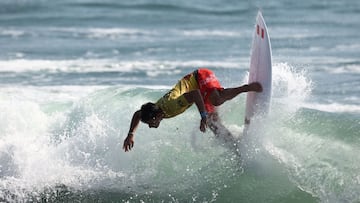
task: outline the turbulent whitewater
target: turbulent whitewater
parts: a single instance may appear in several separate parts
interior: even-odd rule
[[[359,1],[289,3],[285,1],[254,2],[222,1],[173,2],[143,1],[112,1],[98,2],[90,0],[68,1],[8,0],[0,2],[0,201],[9,202],[262,202],[359,202],[360,192],[360,133],[360,79],[359,42],[355,40],[359,31]],[[266,20],[272,40],[273,60],[273,86],[271,110],[267,119],[258,118],[263,128],[242,143],[247,147],[241,160],[209,132],[201,133],[198,129],[199,116],[194,106],[178,117],[162,122],[158,129],[151,129],[141,124],[135,138],[135,148],[129,153],[122,152],[122,144],[128,130],[132,114],[145,102],[158,100],[181,77],[199,67],[206,67],[213,70],[225,88],[243,84],[248,80],[250,49],[256,14],[260,6]],[[224,123],[234,135],[242,137],[245,93],[223,105],[219,110]]]

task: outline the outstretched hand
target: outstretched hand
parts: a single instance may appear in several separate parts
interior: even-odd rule
[[[207,123],[207,118],[202,118],[200,124],[200,130],[201,132],[205,132],[206,131]]]
[[[131,134],[129,134],[124,141],[123,148],[125,151],[126,152],[132,149],[134,145],[133,135]]]
[[[260,83],[258,82],[254,82],[249,84],[248,85],[249,91],[262,92],[263,89]]]

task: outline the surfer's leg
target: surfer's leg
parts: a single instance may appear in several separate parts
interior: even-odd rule
[[[209,115],[208,125],[211,130],[217,138],[219,138],[223,139],[228,142],[228,141],[232,141],[234,140],[234,136],[232,134],[221,122],[217,112],[214,112]]]
[[[252,91],[261,92],[262,90],[260,83],[252,83],[248,85],[245,85],[233,88],[228,88],[222,89],[220,90],[216,89],[211,93],[210,98],[211,103],[215,106],[218,106],[224,103],[224,102],[232,99],[241,93],[246,92]]]
[[[217,112],[214,112],[209,115],[208,125],[209,127],[215,135],[215,136],[220,142],[220,143],[233,151],[235,155],[240,156],[238,145],[238,141],[226,127],[222,124],[220,120]]]

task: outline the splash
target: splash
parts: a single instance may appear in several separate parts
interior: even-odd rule
[[[313,84],[308,78],[305,69],[296,70],[294,67],[286,63],[279,63],[274,65],[273,78],[273,93],[272,93],[275,103],[281,103],[282,106],[287,108],[287,111],[296,112],[301,106],[309,97],[311,93]]]
[[[261,151],[266,152],[271,156],[255,156],[253,164],[242,168],[238,165],[238,161],[227,148],[219,144],[210,132],[203,134],[198,131],[198,114],[195,106],[181,116],[163,122],[157,130],[150,130],[144,125],[140,125],[137,131],[134,149],[129,153],[122,152],[122,143],[130,124],[131,115],[145,102],[156,100],[167,91],[161,88],[105,87],[28,87],[22,91],[13,89],[2,91],[0,108],[4,113],[0,115],[0,161],[1,165],[0,180],[0,199],[4,201],[17,201],[64,200],[81,201],[85,197],[90,201],[106,196],[105,200],[113,201],[112,195],[124,200],[155,201],[217,201],[226,200],[225,194],[229,194],[233,198],[256,199],[258,191],[246,186],[250,185],[257,186],[263,185],[264,177],[270,187],[261,191],[265,194],[285,189],[290,197],[294,191],[302,196],[301,189],[324,201],[331,200],[335,194],[344,193],[338,197],[339,201],[352,198],[358,194],[349,188],[358,188],[358,177],[350,175],[360,167],[334,152],[339,151],[349,157],[353,157],[357,152],[353,145],[327,137],[303,126],[305,121],[314,116],[321,120],[323,114],[304,114],[304,103],[311,94],[312,83],[308,80],[305,72],[299,71],[287,64],[275,64],[274,69],[273,99],[269,118],[263,124],[265,129],[257,140]],[[243,119],[239,119],[239,114],[244,115],[244,98],[240,97],[221,107],[220,112],[226,126],[235,134],[241,134],[243,126]],[[281,181],[281,187],[272,187],[280,175],[285,178]],[[312,174],[327,178],[314,178]],[[330,126],[325,121],[325,128]],[[242,189],[233,191],[237,187]],[[336,157],[335,161],[329,161]]]
[[[343,128],[349,129],[343,131],[343,136],[353,137],[357,130],[358,121],[349,119],[346,115],[330,114],[320,108],[312,109],[313,104],[307,101],[311,95],[311,91],[313,87],[313,83],[309,80],[304,71],[297,71],[286,63],[274,65],[274,81],[272,110],[269,116],[269,120],[261,140],[264,149],[282,165],[288,170],[288,175],[291,181],[300,189],[309,193],[318,198],[323,202],[354,202],[358,201],[360,184],[357,174],[360,166],[354,163],[359,163],[355,157],[359,150],[353,140],[349,142],[340,137],[332,130],[334,124],[338,125],[336,130]]]
[[[140,137],[136,140],[135,149],[130,153],[123,153],[122,148],[122,141],[128,129],[132,113],[147,100],[151,100],[163,94],[163,90],[137,88],[106,88],[98,90],[95,86],[92,93],[80,98],[74,99],[74,92],[63,90],[63,97],[56,97],[46,102],[38,100],[37,91],[19,91],[14,95],[24,98],[21,102],[6,95],[1,95],[0,109],[2,109],[0,138],[0,197],[1,201],[34,201],[58,199],[62,200],[75,195],[74,201],[78,201],[84,196],[90,195],[90,202],[94,197],[90,194],[114,191],[124,199],[138,196],[152,200],[157,199],[161,200],[168,199],[170,193],[175,200],[187,197],[186,193],[192,190],[202,192],[198,194],[193,193],[193,198],[205,198],[211,200],[215,193],[215,200],[218,189],[208,184],[222,185],[229,177],[234,176],[233,160],[227,159],[216,162],[206,157],[210,154],[215,158],[222,154],[225,149],[217,150],[208,147],[211,141],[205,137],[201,139],[203,144],[202,150],[195,153],[183,136],[190,133],[186,119],[174,119],[152,134],[144,126],[140,126],[137,133]],[[225,165],[230,169],[222,173],[218,176],[212,176]],[[54,89],[49,88],[42,93],[49,96],[53,94]],[[169,136],[169,129],[173,130],[175,136]],[[163,187],[164,183],[169,187]]]

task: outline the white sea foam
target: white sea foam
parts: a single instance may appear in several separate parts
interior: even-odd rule
[[[315,30],[303,29],[295,29],[287,27],[279,27],[277,28],[269,28],[269,31],[273,39],[293,39],[300,40],[308,38],[313,38],[322,37],[323,35],[323,33],[318,33],[313,31]]]
[[[273,101],[272,110],[269,115],[268,123],[264,124],[266,129],[262,135],[261,140],[263,148],[283,166],[289,171],[290,180],[303,190],[317,197],[324,202],[356,202],[358,198],[360,185],[358,180],[354,176],[359,169],[358,160],[354,159],[359,152],[356,144],[349,143],[326,134],[320,134],[326,131],[326,126],[315,126],[322,130],[312,129],[305,129],[305,127],[299,126],[293,129],[287,125],[289,120],[298,119],[301,121],[307,118],[294,118],[296,111],[304,107],[326,112],[345,113],[343,112],[360,113],[360,106],[356,104],[357,97],[348,98],[349,102],[353,100],[354,104],[342,104],[334,102],[329,104],[311,103],[307,100],[311,97],[312,85],[312,81],[308,79],[306,72],[297,69],[285,63],[274,64],[273,71]],[[323,119],[320,115],[318,119]]]
[[[348,65],[343,65],[336,67],[330,68],[326,68],[326,71],[333,74],[337,74],[350,73],[360,74],[360,64],[350,64]]]
[[[335,50],[340,51],[348,51],[353,50],[351,51],[356,51],[360,49],[360,44],[355,42],[356,43],[348,44],[341,44],[336,46],[335,49]]]
[[[14,29],[0,29],[0,36],[9,36],[13,38],[17,38],[21,36],[25,35],[25,31]]]
[[[111,146],[111,143],[102,143],[107,142],[117,143],[105,131],[107,127],[106,121],[102,120],[89,109],[83,112],[79,111],[80,115],[85,113],[84,120],[75,120],[79,126],[75,126],[73,134],[63,140],[60,144],[63,128],[69,118],[61,104],[71,102],[65,109],[71,109],[73,104],[80,103],[79,99],[86,93],[83,87],[64,87],[57,90],[53,87],[42,88],[28,87],[23,89],[2,89],[0,96],[0,138],[0,199],[8,201],[30,201],[28,196],[37,198],[47,187],[54,188],[59,184],[78,189],[94,187],[100,187],[111,179],[113,180],[123,177],[123,173],[97,165],[88,166],[97,161],[97,157],[88,156],[92,153],[97,153],[93,149],[105,151],[107,146]],[[46,110],[50,104],[55,111]],[[91,86],[89,91],[94,90]]]
[[[208,36],[229,37],[240,37],[244,35],[245,34],[238,31],[219,30],[186,30],[184,31],[180,31],[180,33],[182,33],[186,36],[197,36],[201,37]],[[179,33],[179,31],[176,32]]]
[[[90,28],[84,28],[68,27],[58,28],[52,27],[54,28],[48,28],[48,30],[55,33],[57,32],[61,33],[65,33],[75,37],[84,36],[88,38],[100,38],[115,39],[125,37],[150,36],[155,35],[158,33],[155,31],[147,30],[143,30],[132,28],[111,27],[111,28],[94,27]]]
[[[45,28],[37,27],[33,27],[29,29],[20,29],[9,27],[7,28],[0,29],[0,36],[7,37],[15,38],[19,38],[28,35],[35,37],[62,36],[66,36],[72,38],[77,38],[82,37],[80,38],[97,39],[109,39],[114,40],[126,38],[134,39],[138,38],[149,39],[149,37],[160,35],[161,33],[157,31],[151,30],[131,28],[117,27],[108,27],[110,28],[102,27],[79,28],[77,27],[49,27]]]
[[[282,108],[287,107],[289,111],[293,112],[298,110],[298,109],[306,100],[310,96],[312,89],[312,81],[306,77],[306,73],[303,69],[297,70],[292,66],[286,63],[277,63],[279,64],[274,64],[273,69],[273,90],[272,92],[274,100],[281,103]]]
[[[307,108],[315,109],[320,111],[338,113],[360,113],[360,105],[352,104],[330,103],[332,104],[311,103],[306,103],[302,105]]]
[[[174,70],[178,67],[185,67],[194,68],[207,66],[216,67],[239,68],[246,68],[246,66],[238,62],[224,61],[205,61],[201,60],[179,61],[166,61],[168,60],[160,61],[156,60],[138,61],[121,61],[113,59],[86,59],[64,60],[59,60],[15,59],[13,60],[4,60],[0,61],[0,72],[15,72],[38,71],[45,71],[78,72],[110,72],[114,71],[129,72],[136,70],[147,70],[152,72],[162,70]]]
[[[359,150],[355,147],[349,144],[339,141],[331,139],[326,139],[326,137],[318,137],[312,134],[296,133],[287,128],[282,128],[276,131],[276,138],[273,137],[271,142],[265,143],[265,149],[290,171],[289,175],[291,180],[297,183],[301,189],[308,192],[313,195],[318,197],[325,202],[352,202],[357,200],[359,194],[360,182],[350,174],[356,174],[359,169],[359,165],[354,163],[359,163],[358,156]]]
[[[247,36],[250,34],[245,31],[240,32],[236,30],[233,31],[229,30],[203,29],[187,30],[179,30],[175,29],[163,31],[148,29],[141,29],[121,27],[92,27],[88,28],[68,27],[50,27],[46,28],[33,28],[30,30],[22,30],[10,28],[4,29],[0,29],[0,36],[9,36],[15,38],[30,34],[34,36],[61,35],[65,35],[73,37],[85,37],[91,39],[102,39],[100,38],[109,39],[134,38],[160,37],[158,36],[163,35],[168,32],[168,36],[177,36],[182,35],[188,37],[188,36],[201,37],[207,36],[220,37],[238,37]]]

